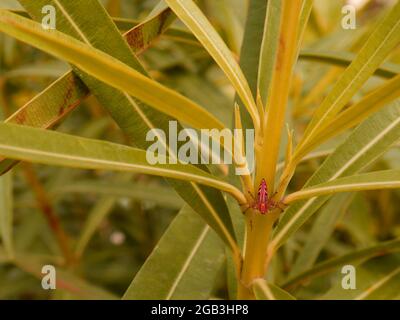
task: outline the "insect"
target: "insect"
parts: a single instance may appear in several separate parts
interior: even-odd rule
[[[269,208],[270,202],[270,200],[268,196],[268,188],[265,179],[262,179],[260,184],[259,187],[257,195],[257,200],[254,206],[257,209],[263,214],[266,214]]]
[[[274,201],[269,197],[268,188],[267,184],[264,178],[263,178],[260,183],[257,194],[257,199],[254,199],[254,196],[251,194],[254,200],[254,203],[246,209],[250,208],[257,209],[260,213],[264,215],[267,214],[270,209],[279,208],[282,212],[284,209],[284,203],[282,202],[277,203]]]

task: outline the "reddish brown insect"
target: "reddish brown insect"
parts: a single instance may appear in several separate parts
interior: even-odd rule
[[[255,204],[255,208],[259,210],[261,214],[266,214],[269,208],[270,202],[270,200],[268,194],[268,188],[265,179],[262,179],[260,184],[259,187],[257,195],[257,201]]]
[[[251,196],[252,196],[254,201],[252,205],[247,205],[247,207],[244,211],[244,213],[247,209],[251,208],[256,209],[263,215],[267,214],[270,209],[272,209],[279,208],[282,212],[286,206],[281,200],[278,204],[269,197],[269,196],[267,183],[266,183],[265,179],[262,179],[259,186],[257,194],[257,199],[255,199],[253,195],[249,192]],[[245,205],[242,205],[242,209],[243,207]]]

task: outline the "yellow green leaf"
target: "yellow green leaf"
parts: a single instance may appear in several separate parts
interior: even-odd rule
[[[370,190],[400,188],[400,170],[386,170],[382,171],[379,171],[355,175],[333,180],[325,183],[315,185],[290,194],[283,200],[288,204],[298,200],[312,198],[324,195],[330,195],[335,193],[359,191]]]
[[[303,138],[300,142],[300,146],[307,143],[307,141],[313,137],[319,127],[330,120],[343,109],[343,108],[354,95],[378,68],[389,54],[396,46],[400,41],[400,2],[398,2],[385,17],[373,32],[355,58],[336,83],[334,87],[315,112],[313,117],[307,128]]]
[[[196,128],[216,128],[221,129],[224,127],[221,122],[197,104],[185,97],[143,75],[137,71],[109,55],[60,32],[53,30],[44,30],[41,25],[32,21],[14,14],[5,10],[0,10],[0,30],[10,35],[58,57],[68,61],[89,74],[120,90],[132,95],[147,103],[158,110]]]
[[[246,107],[257,127],[259,122],[256,105],[249,86],[243,73],[231,52],[221,38],[201,11],[192,0],[165,0],[175,13],[193,33],[211,55],[224,72],[236,90]]]

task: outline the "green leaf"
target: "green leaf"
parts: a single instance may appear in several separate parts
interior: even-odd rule
[[[162,0],[161,2],[159,2],[163,5],[151,12],[147,18],[139,24],[128,31],[125,35],[125,37],[129,45],[135,52],[138,55],[149,48],[160,35],[164,34],[175,20],[176,18],[171,9],[167,8]]]
[[[12,69],[4,73],[3,73],[2,77],[7,81],[14,79],[23,79],[28,77],[35,78],[57,78],[63,76],[68,70],[68,65],[62,62],[50,60],[52,61],[49,61],[31,64],[22,65]]]
[[[170,159],[166,159],[166,164],[150,164],[146,157],[147,151],[104,141],[77,137],[71,135],[29,127],[11,124],[0,123],[0,154],[11,158],[47,164],[79,168],[109,170],[135,172],[191,181],[211,186],[215,188],[222,188],[227,192],[232,192],[237,195],[241,193],[238,189],[226,182],[194,166],[185,164],[169,164]]]
[[[256,97],[258,86],[258,73],[260,58],[260,50],[263,37],[263,33],[260,32],[264,27],[266,12],[266,1],[262,0],[249,0],[248,10],[244,35],[242,43],[240,58],[240,66],[249,84],[253,96]],[[250,118],[247,112],[243,112],[241,107],[241,116],[244,128],[254,128]],[[242,102],[235,98],[240,106]]]
[[[61,195],[67,193],[79,193],[86,194],[107,195],[118,198],[129,198],[137,200],[148,201],[161,206],[173,209],[180,209],[184,203],[173,189],[167,186],[162,186],[155,184],[149,184],[138,182],[125,182],[121,181],[113,182],[107,182],[87,180],[78,180],[73,182],[53,187],[50,191],[55,195]]]
[[[2,240],[5,251],[9,257],[14,257],[13,238],[13,202],[12,179],[12,174],[11,172],[0,177],[0,237]]]
[[[336,66],[346,67],[350,65],[356,58],[356,54],[349,52],[339,51],[341,52],[336,52],[316,50],[311,50],[307,49],[301,51],[299,56],[300,60],[308,61],[312,61],[335,65]],[[378,67],[374,72],[374,75],[386,78],[391,78],[395,76],[400,73],[400,65],[393,63],[389,62],[385,62]]]
[[[287,292],[280,288],[275,285],[267,283],[265,279],[261,279],[259,278],[254,281],[252,285],[252,288],[257,299],[258,300],[296,300],[294,297]]]
[[[356,250],[344,255],[326,260],[314,266],[314,267],[286,280],[281,286],[287,289],[291,289],[303,283],[306,283],[319,276],[335,271],[340,267],[347,264],[357,264],[361,261],[365,261],[374,257],[387,255],[396,252],[400,252],[400,239],[396,239],[390,241],[382,242],[369,247]]]
[[[345,275],[341,274],[336,284],[328,293],[323,296],[323,299],[344,299],[348,300],[352,299],[357,300],[387,300],[396,298],[398,294],[398,290],[400,283],[400,262],[398,254],[369,261],[359,266],[355,269],[356,273],[356,288],[351,290],[344,289],[341,284],[341,278],[345,277]]]
[[[85,43],[80,42],[73,38],[55,30],[45,31],[40,24],[3,10],[0,13],[0,30],[20,40],[28,43],[55,56],[68,61],[89,74],[119,90],[125,92],[126,98],[131,99],[127,94],[131,94],[146,103],[160,111],[196,128],[214,128],[223,129],[223,124],[204,109],[189,99],[154,81],[124,63],[105,53],[90,46],[89,40],[85,37],[83,39]]]
[[[230,51],[219,35],[201,11],[192,0],[166,0],[167,3],[177,15],[193,33],[200,42],[214,59],[224,72],[233,85],[252,118],[254,123],[259,123],[256,105],[249,86],[243,73]]]
[[[346,177],[319,184],[313,186],[288,195],[285,199],[289,203],[303,199],[313,198],[325,195],[330,195],[335,193],[357,191],[367,190],[388,189],[400,188],[400,170],[386,170],[361,174]]]
[[[400,3],[397,3],[376,28],[364,45],[348,68],[347,68],[328,95],[316,111],[310,123],[307,128],[303,139],[300,143],[300,145],[305,143],[311,138],[318,127],[328,121],[339,112],[370,77],[400,41]]]
[[[327,204],[323,208],[313,223],[312,227],[308,234],[306,241],[299,254],[290,272],[289,277],[291,278],[312,267],[317,259],[321,251],[333,233],[339,219],[345,211],[353,198],[351,194],[343,194],[331,198]]]
[[[242,42],[243,36],[243,25],[241,17],[241,13],[247,9],[247,3],[240,0],[221,0],[219,1],[206,1],[207,9],[211,11],[212,13],[211,19],[215,17],[215,23],[219,25],[226,36],[227,44],[230,49],[235,53],[233,54],[239,55],[240,51],[240,47]]]
[[[360,171],[372,163],[397,141],[400,137],[400,102],[396,102],[387,108],[374,115],[360,125],[325,161],[321,166],[306,183],[305,188],[337,179],[337,178],[354,174]],[[270,250],[275,250],[285,242],[304,222],[308,220],[319,207],[329,199],[329,195],[324,197],[314,198],[304,201],[297,202],[289,207],[284,214],[274,233],[270,246]]]
[[[21,108],[6,120],[6,122],[13,123],[42,128],[51,128],[63,119],[73,110],[78,106],[81,100],[88,94],[88,90],[78,77],[76,77],[71,71],[54,82],[47,88]],[[0,174],[2,174],[14,166],[16,162],[10,159],[0,159]]]
[[[223,188],[228,192],[232,192],[240,197],[239,202],[244,203],[245,199],[242,193],[235,187],[194,166],[185,164],[167,164],[158,164],[150,165],[146,157],[146,151],[130,147],[107,142],[84,138],[76,137],[52,131],[45,131],[40,129],[11,124],[0,123],[0,154],[10,158],[53,165],[66,166],[78,168],[95,169],[136,172],[189,181],[194,188],[200,188],[193,183],[199,183],[219,188]],[[236,244],[231,235],[230,228],[219,211],[209,210],[211,211],[201,211],[202,215],[227,243],[232,249],[236,249]]]
[[[152,300],[159,299],[209,299],[224,256],[222,244],[210,228],[200,219],[195,215],[189,207],[185,206],[170,225],[149,257],[144,264],[125,293],[123,299],[148,299]]]
[[[146,74],[146,72],[121,36],[102,6],[97,1],[93,0],[74,2],[62,0],[63,11],[58,10],[57,28],[80,39],[82,34],[89,40],[93,46],[114,56],[140,72]],[[168,124],[172,119],[109,86],[95,79],[75,68],[74,69],[100,102],[104,106],[127,136],[140,148],[146,149],[151,143],[146,141],[146,134],[150,129],[159,128],[165,132],[169,131]],[[212,217],[220,217],[226,227],[226,232],[221,230],[217,231],[234,253],[236,263],[238,267],[240,259],[240,253],[235,243],[235,236],[230,216],[224,199],[221,193],[213,189],[198,186],[194,184],[175,180],[168,180],[183,199],[213,227],[215,223],[207,218]],[[34,16],[40,22],[42,18],[41,12],[43,4],[47,4],[48,0],[39,0],[34,2],[30,1],[24,1],[24,5],[28,8],[30,14]],[[203,170],[208,171],[204,166],[198,166]],[[179,124],[178,131],[182,128]],[[87,16],[87,12],[92,13]]]
[[[95,232],[100,225],[104,220],[106,216],[110,213],[118,199],[114,197],[110,196],[101,198],[92,209],[88,212],[88,216],[82,229],[78,240],[75,249],[75,257],[82,257],[85,250]]]
[[[83,299],[114,300],[119,298],[103,289],[91,284],[75,275],[71,272],[60,267],[55,266],[56,270],[56,288],[63,291],[70,292],[76,297]],[[43,279],[42,268],[45,265],[50,263],[43,259],[25,252],[23,253],[18,253],[13,262],[17,267],[34,276],[41,280]]]
[[[71,71],[54,82],[11,116],[5,121],[7,122],[43,128],[51,128],[56,124],[64,120],[70,112],[78,106],[89,93],[89,90],[83,82]],[[133,51],[137,54],[139,54],[146,50],[167,28],[171,23],[172,11],[169,9],[165,9],[129,30],[124,35]],[[10,169],[16,162],[8,159],[4,159],[0,161],[0,175]],[[143,39],[142,43],[134,39]],[[40,4],[35,1],[35,5]]]
[[[259,66],[258,77],[258,87],[263,104],[266,105],[268,93],[269,92],[272,81],[279,39],[280,23],[282,1],[278,0],[267,1],[267,11],[264,26],[263,37],[261,45],[261,49]]]
[[[316,130],[315,138],[311,138],[307,144],[302,146],[302,151],[297,152],[304,154],[316,146],[331,138],[360,123],[373,113],[378,111],[400,96],[400,74],[391,79],[387,81],[382,85],[365,96],[360,100],[352,105],[342,112],[340,113],[325,125]]]
[[[311,13],[313,8],[314,0],[303,0],[301,11],[299,24],[298,41],[299,41],[298,46],[298,50],[300,50],[305,33],[307,28]]]

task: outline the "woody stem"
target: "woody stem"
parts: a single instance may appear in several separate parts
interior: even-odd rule
[[[264,278],[266,271],[267,249],[273,225],[279,214],[272,212],[272,211],[264,215],[259,212],[258,210],[250,209],[246,216],[246,246],[242,270],[238,290],[238,299],[254,299],[254,295],[251,289],[252,282],[258,278]]]

